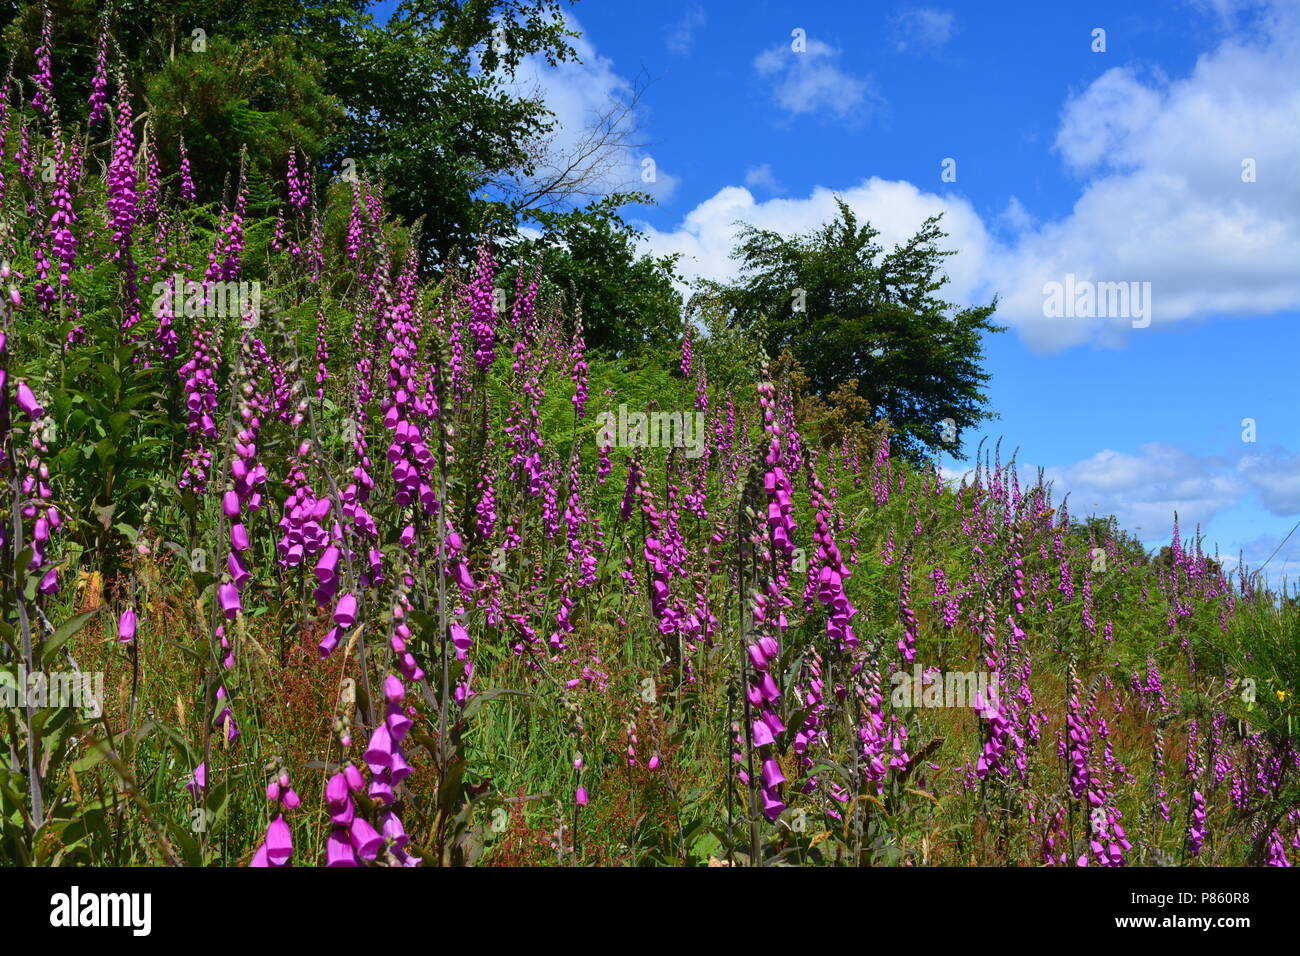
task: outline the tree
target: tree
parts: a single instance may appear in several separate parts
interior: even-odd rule
[[[159,150],[167,169],[177,170],[180,162],[179,145],[183,138],[200,199],[214,199],[237,168],[241,145],[248,150],[250,179],[282,182],[291,147],[317,156],[327,138],[345,119],[337,100],[323,92],[323,66],[318,60],[297,58],[288,39],[276,36],[263,43],[233,42],[217,36],[207,41],[205,53],[187,52],[168,62],[149,78],[146,90]]]
[[[1090,549],[1113,539],[1121,560],[1140,565],[1148,562],[1148,554],[1140,539],[1133,533],[1121,527],[1116,516],[1112,514],[1102,515],[1087,515],[1082,521],[1071,515],[1070,534],[1077,538],[1081,546]]]
[[[942,449],[959,456],[961,433],[983,420],[995,417],[985,406],[982,333],[1004,331],[990,321],[997,303],[961,309],[934,296],[947,281],[940,268],[950,254],[937,246],[948,235],[939,228],[940,216],[928,218],[913,237],[887,253],[875,241],[878,231],[859,220],[841,199],[838,217],[809,234],[789,237],[743,224],[732,257],[740,262],[740,278],[731,284],[704,282],[701,294],[724,302],[732,324],[743,330],[763,328],[766,349],[773,357],[788,346],[808,374],[812,391],[824,397],[850,379],[858,380],[858,393],[894,428],[894,449],[917,462]]]
[[[544,280],[580,305],[587,347],[616,355],[626,355],[647,348],[674,348],[680,343],[683,331],[681,315],[682,301],[676,286],[675,256],[659,257],[641,254],[637,250],[638,233],[619,218],[614,208],[625,201],[649,200],[632,194],[618,194],[578,210],[560,213],[537,212],[534,217],[547,229],[542,237],[517,243],[513,257],[520,264],[545,256]]]
[[[646,145],[635,140],[637,111],[648,83],[642,76],[626,89],[615,92],[609,102],[593,110],[581,129],[567,130],[550,130],[525,144],[528,159],[520,168],[511,170],[503,177],[494,177],[491,185],[494,190],[509,197],[512,210],[527,218],[536,218],[533,211],[552,211],[574,208],[581,202],[594,203],[623,192],[625,202],[649,200],[637,188],[639,176],[634,175],[635,155]],[[543,91],[536,88],[530,96],[540,100]]]
[[[347,159],[385,185],[389,207],[409,223],[422,216],[421,251],[426,266],[456,251],[470,255],[483,229],[513,227],[521,210],[590,195],[592,182],[609,168],[609,156],[629,146],[627,112],[612,107],[567,163],[544,148],[554,120],[541,98],[515,88],[514,74],[527,56],[552,64],[576,58],[559,0],[403,0],[383,25],[371,17],[367,0],[122,0],[109,9],[110,70],[123,65],[140,108],[148,109],[160,137],[165,174],[176,173],[178,142],[166,142],[184,132],[200,197],[216,198],[237,166],[240,148],[247,145],[250,169],[283,176],[290,144],[334,173],[345,172]],[[102,0],[52,0],[55,101],[69,106],[85,102],[95,72]],[[41,39],[42,5],[29,1],[0,5],[4,47],[23,83],[36,67],[32,54]]]
[[[106,26],[110,103],[117,102],[117,74],[127,80],[137,122],[146,119],[166,177],[178,172],[180,141],[185,139],[192,175],[200,200],[218,200],[237,175],[242,150],[247,152],[250,184],[283,179],[289,149],[296,146],[314,160],[348,120],[344,104],[332,91],[335,76],[332,64],[349,60],[358,34],[368,21],[366,0],[126,0],[109,5],[98,0],[51,0],[54,99],[74,122],[85,119],[81,108],[90,94],[101,33]],[[11,6],[3,31],[3,47],[13,57],[15,77],[31,95],[27,77],[34,68],[33,52],[41,34],[42,4],[27,2]],[[110,124],[106,122],[94,130],[91,142],[106,150]]]
[[[480,230],[512,221],[509,195],[484,204],[484,189],[509,170],[531,175],[529,144],[552,129],[552,116],[539,99],[516,94],[509,82],[524,57],[536,56],[552,64],[575,57],[558,2],[545,0],[403,0],[385,26],[363,29],[349,57],[331,66],[332,90],[348,108],[349,122],[325,154],[326,163],[337,169],[347,157],[376,171],[384,179],[391,208],[409,221],[422,217],[421,252],[426,266],[453,253],[472,254]]]

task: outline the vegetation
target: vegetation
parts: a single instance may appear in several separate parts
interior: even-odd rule
[[[766,348],[773,354],[788,346],[807,370],[813,390],[822,395],[852,379],[860,396],[895,425],[896,449],[916,462],[940,450],[960,453],[960,433],[991,417],[982,388],[989,378],[982,370],[982,334],[1002,330],[990,321],[997,303],[960,310],[934,296],[948,280],[942,272],[943,259],[952,254],[937,247],[944,236],[937,216],[927,220],[912,238],[887,253],[874,240],[880,234],[867,223],[860,224],[849,206],[838,199],[839,216],[810,235],[790,237],[746,226],[734,255],[741,267],[741,280],[731,284],[709,283],[702,294],[718,298],[737,326],[747,329],[766,318]]]
[[[39,47],[0,89],[0,286],[7,301],[0,327],[0,863],[148,865],[1290,865],[1300,850],[1296,694],[1300,687],[1300,609],[1173,530],[1168,552],[1153,559],[1109,518],[1076,519],[1043,481],[1021,488],[1019,470],[993,448],[962,481],[920,461],[939,417],[967,426],[983,414],[977,338],[992,309],[950,313],[940,302],[936,223],[883,259],[849,213],[806,240],[748,234],[745,281],[695,298],[679,319],[671,261],[641,259],[609,206],[541,218],[551,233],[497,233],[430,267],[429,254],[478,234],[482,207],[440,191],[449,168],[414,155],[425,107],[395,88],[383,136],[408,137],[408,155],[379,139],[351,177],[327,164],[334,135],[365,138],[346,97],[367,98],[363,69],[398,78],[389,56],[423,72],[449,57],[441,109],[461,90],[474,110],[495,94],[465,63],[503,9],[523,26],[513,49],[554,49],[561,38],[522,5],[407,3],[395,26],[373,27],[355,5],[253,4],[263,28],[207,40],[205,71],[172,71],[158,53],[196,21],[198,5],[120,4],[107,26],[136,77],[118,79],[66,39],[100,21],[75,3],[63,18],[23,5],[5,33]],[[252,54],[291,85],[262,100],[236,65]],[[800,286],[809,308],[799,321],[767,305]],[[226,151],[229,169],[198,162],[201,129]],[[307,40],[283,41],[290,26],[326,46],[313,75]],[[381,53],[338,78],[351,46]],[[503,138],[529,122],[501,103]],[[838,346],[829,360],[804,322]],[[423,170],[397,178],[385,158]],[[463,151],[464,176],[485,175]]]

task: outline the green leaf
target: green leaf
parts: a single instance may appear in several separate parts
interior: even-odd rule
[[[63,623],[54,632],[45,642],[42,658],[43,662],[47,664],[53,659],[54,654],[66,644],[68,640],[80,631],[100,610],[102,606],[74,616]]]
[[[525,691],[503,688],[493,688],[488,690],[474,693],[466,704],[463,713],[465,720],[472,720],[480,708],[487,702],[503,695],[511,695],[525,697],[532,697],[533,695]]]

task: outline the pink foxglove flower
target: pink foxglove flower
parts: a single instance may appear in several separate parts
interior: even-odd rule
[[[118,629],[118,634],[119,642],[124,643],[130,643],[135,640],[137,623],[134,609],[128,608],[121,614]]]

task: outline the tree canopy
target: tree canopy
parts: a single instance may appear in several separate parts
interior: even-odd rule
[[[241,146],[247,147],[249,167],[283,177],[291,146],[336,175],[353,168],[383,180],[390,208],[409,222],[422,217],[421,248],[426,265],[473,248],[483,230],[526,211],[530,197],[508,184],[528,176],[540,158],[535,144],[551,130],[553,118],[540,97],[521,90],[511,81],[524,58],[536,57],[552,64],[575,57],[559,0],[403,0],[382,25],[370,13],[368,0],[131,0],[114,3],[103,20],[97,0],[54,0],[55,100],[69,106],[86,101],[96,69],[101,23],[108,24],[110,70],[132,78],[132,91],[148,108],[168,174],[179,168],[179,137],[185,137],[199,198],[215,199],[238,167]],[[41,31],[42,4],[24,1],[0,8],[4,47],[13,59],[16,79],[31,75]]]
[[[866,222],[860,223],[849,205],[838,199],[838,216],[809,234],[789,236],[743,224],[733,256],[740,264],[739,278],[732,283],[703,282],[701,295],[721,302],[735,327],[762,329],[766,348],[773,357],[788,346],[807,373],[812,391],[824,397],[843,383],[856,378],[859,392],[892,427],[897,450],[917,461],[942,449],[959,456],[962,433],[991,415],[983,389],[990,376],[983,370],[983,334],[1004,330],[990,321],[997,303],[960,309],[935,295],[948,280],[941,267],[951,252],[938,247],[945,237],[938,215],[927,219],[910,239],[887,252],[876,242],[879,232]]]
[[[626,197],[621,196],[577,210],[563,213],[538,212],[537,217],[546,230],[539,238],[524,240],[513,251],[519,263],[545,258],[544,280],[572,299],[581,312],[587,346],[617,357],[647,348],[676,349],[682,337],[682,298],[677,289],[676,256],[658,257],[638,251],[638,233],[621,220],[612,205]]]

